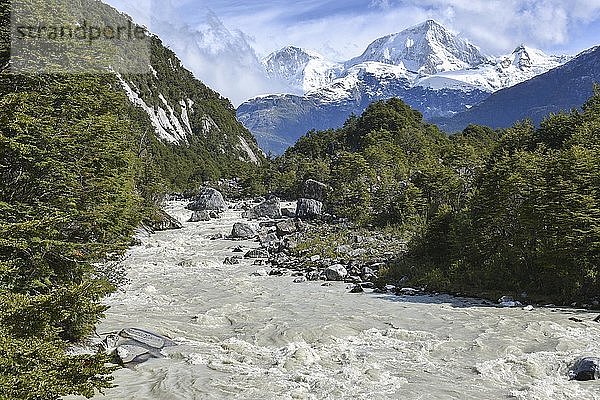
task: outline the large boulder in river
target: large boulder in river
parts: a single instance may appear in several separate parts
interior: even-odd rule
[[[248,219],[269,218],[276,219],[282,217],[281,211],[280,200],[276,196],[265,201],[258,205],[243,213],[243,217]]]
[[[237,239],[250,239],[256,236],[256,232],[250,225],[246,223],[239,222],[235,223],[232,229],[231,237]]]
[[[326,280],[331,281],[343,281],[348,275],[348,273],[346,269],[343,265],[339,264],[335,264],[325,269],[324,273]]]
[[[203,188],[200,194],[195,197],[192,202],[185,207],[193,211],[200,211],[209,210],[217,211],[221,212],[226,210],[227,206],[224,199],[222,194],[218,190],[211,188]]]
[[[316,200],[321,202],[325,201],[326,195],[329,188],[326,184],[320,182],[312,179],[308,179],[308,180],[304,182],[302,193],[302,197],[304,198]]]
[[[182,224],[175,218],[170,215],[166,212],[162,210],[160,210],[151,218],[145,220],[144,223],[152,232],[172,230],[179,229],[183,228]]]
[[[266,258],[270,257],[268,251],[261,249],[255,249],[248,251],[244,256],[244,258],[249,259],[256,259]]]
[[[301,219],[315,219],[320,218],[323,212],[323,203],[319,201],[312,199],[300,198],[298,202],[296,213],[296,216]]]
[[[569,372],[570,378],[574,380],[582,381],[595,380],[600,379],[600,358],[592,357],[588,357],[577,361]]]

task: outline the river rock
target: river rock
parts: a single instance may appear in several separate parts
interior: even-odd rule
[[[321,275],[319,271],[309,271],[306,276],[309,281],[317,281],[319,280]]]
[[[406,287],[404,288],[400,288],[395,290],[395,292],[397,295],[408,296],[413,296],[417,295],[421,293],[421,290],[413,288]]]
[[[259,234],[259,240],[262,246],[268,246],[273,243],[278,241],[279,240],[277,235],[276,234],[271,232],[272,233],[263,234]]]
[[[264,269],[259,269],[251,274],[251,276],[257,276],[264,277],[269,276],[269,273]]]
[[[278,269],[273,269],[269,272],[269,276],[283,276],[284,274],[284,272],[282,270]]]
[[[160,352],[163,348],[176,345],[173,341],[166,337],[152,332],[136,328],[128,328],[120,331],[119,333],[106,336],[102,343],[102,346],[108,354],[113,354],[119,364],[123,365],[130,364],[138,364],[153,358],[160,358],[164,355]]]
[[[275,219],[283,217],[281,214],[280,201],[278,198],[274,197],[265,201],[258,205],[243,213],[243,218],[254,219],[263,218],[268,218]]]
[[[254,230],[248,223],[239,222],[234,224],[231,235],[232,238],[243,239],[248,239],[252,238],[256,236],[256,232]]]
[[[198,222],[209,221],[211,220],[211,214],[210,212],[206,210],[201,210],[203,211],[194,211],[188,222],[194,223]]]
[[[355,284],[357,285],[354,285],[352,289],[351,289],[349,293],[363,293],[364,291],[363,287],[359,284]]]
[[[574,380],[583,381],[595,380],[600,379],[600,358],[592,357],[587,357],[581,359],[577,361],[569,372],[570,379]]]
[[[346,283],[360,284],[362,281],[362,279],[358,276],[349,275],[345,280]]]
[[[307,278],[305,276],[301,276],[294,279],[293,283],[302,283],[307,282]]]
[[[503,296],[499,299],[498,300],[498,304],[502,307],[512,308],[513,307],[520,307],[523,305],[519,301],[515,301],[511,296]]]
[[[197,211],[212,210],[222,212],[226,210],[227,206],[224,199],[222,194],[218,190],[211,188],[205,188],[193,199],[194,200],[185,207],[193,211]]]
[[[281,237],[289,235],[296,232],[297,230],[296,223],[292,220],[287,220],[277,223],[276,228],[277,236]]]
[[[249,251],[244,255],[244,258],[249,259],[264,258],[268,258],[269,256],[268,252],[266,250],[258,249],[254,249]]]
[[[175,218],[170,215],[164,210],[160,210],[154,218],[146,220],[145,223],[150,230],[155,232],[162,231],[182,229],[183,225]]]
[[[361,272],[361,276],[364,281],[373,281],[377,279],[377,274],[372,269],[368,267],[364,267]]]
[[[323,212],[323,203],[319,201],[311,199],[302,198],[298,200],[298,204],[296,212],[296,217],[303,219],[315,219],[320,218]]]
[[[335,264],[327,268],[324,272],[327,281],[343,281],[348,275],[348,273],[346,269],[343,265],[339,264]]]
[[[304,182],[303,189],[302,193],[304,198],[316,200],[322,202],[325,200],[327,192],[329,188],[326,184],[312,179],[308,179],[308,180]]]

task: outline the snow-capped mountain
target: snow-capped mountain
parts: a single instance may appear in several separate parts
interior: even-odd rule
[[[438,124],[448,131],[460,131],[470,123],[485,125],[495,128],[505,128],[511,126],[516,120],[531,119],[535,124],[539,123],[551,113],[555,113],[580,107],[593,93],[594,84],[600,81],[600,45],[581,53],[566,63],[545,73],[519,84],[494,93],[480,103],[466,111],[446,119],[435,120]]]
[[[479,49],[466,40],[455,35],[432,19],[403,31],[380,38],[370,44],[362,55],[347,62],[345,66],[351,66],[365,62],[372,61],[401,66],[420,75],[429,75],[441,72],[458,70],[477,66],[487,61],[486,57],[480,53]]]
[[[401,32],[383,37],[372,42],[362,55],[343,63],[328,62],[321,55],[295,47],[288,47],[272,54],[264,60],[268,75],[273,79],[284,81],[293,88],[288,95],[261,96],[247,101],[238,108],[237,117],[254,134],[265,151],[281,152],[310,129],[325,129],[339,127],[351,113],[360,114],[370,102],[397,96],[423,113],[425,119],[446,118],[465,111],[485,99],[498,90],[513,86],[564,64],[570,57],[550,56],[539,50],[520,45],[510,54],[498,57],[485,56],[469,41],[452,33],[436,22],[430,20]]]
[[[486,62],[474,68],[444,72],[421,78],[415,84],[435,90],[442,88],[463,88],[467,90],[474,87],[485,91],[492,92],[518,84],[557,67],[569,61],[572,57],[547,55],[543,51],[520,45],[511,54],[495,58],[491,58]]]
[[[343,76],[334,80],[328,85],[300,96],[291,94],[261,96],[241,104],[237,111],[238,118],[256,137],[260,146],[264,151],[279,155],[295,143],[297,139],[311,129],[324,129],[340,127],[351,114],[361,114],[372,101],[396,97],[402,98],[406,103],[423,112],[426,118],[437,116],[448,116],[458,113],[488,97],[489,93],[475,89],[469,91],[448,89],[438,90],[431,90],[412,85],[415,75],[402,66],[397,66],[374,62],[366,62],[354,66],[345,71]]]
[[[329,103],[339,101],[355,99],[363,95],[374,96],[381,96],[390,86],[407,88],[411,87],[416,75],[408,70],[402,65],[391,65],[378,62],[364,62],[345,69],[339,77],[333,80],[327,85],[312,90],[307,92],[305,96],[319,98],[322,103]]]
[[[274,80],[286,83],[294,93],[304,93],[324,86],[334,80],[342,69],[342,65],[334,62],[328,61],[321,55],[315,52],[292,46],[288,46],[271,54],[262,60],[264,66],[268,77]]]

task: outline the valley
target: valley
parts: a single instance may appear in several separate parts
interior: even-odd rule
[[[600,51],[596,44],[600,6],[580,2],[567,10],[558,2],[518,1],[477,7],[408,1],[333,2],[209,2],[206,7],[191,2],[57,1],[0,1],[0,400],[152,399],[598,399],[600,302]],[[96,42],[87,44],[67,35],[17,35],[19,26],[62,27],[72,32],[99,29]],[[110,34],[118,26],[140,33],[128,43]],[[553,2],[551,21],[543,11]]]

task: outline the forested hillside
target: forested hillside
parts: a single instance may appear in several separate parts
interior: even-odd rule
[[[277,160],[271,169],[264,172],[261,178],[267,189],[289,197],[297,196],[304,180],[311,178],[323,181],[332,186],[326,204],[331,214],[349,219],[362,226],[393,226],[401,233],[399,239],[409,238],[409,249],[388,272],[388,279],[410,278],[412,284],[426,286],[431,289],[474,294],[523,293],[558,302],[595,299],[600,295],[600,172],[600,92],[596,89],[595,94],[580,111],[549,116],[537,130],[528,122],[518,123],[510,129],[495,131],[481,126],[470,126],[461,133],[448,137],[434,126],[424,123],[420,114],[397,99],[372,104],[361,117],[351,117],[342,129],[309,133]]]
[[[10,47],[10,1],[1,1],[0,90],[0,399],[55,399],[68,394],[93,395],[96,390],[111,384],[105,355],[70,355],[68,346],[89,336],[105,310],[99,301],[114,290],[110,267],[99,267],[99,262],[115,260],[129,247],[134,230],[145,219],[152,219],[165,192],[195,189],[208,181],[244,175],[265,161],[251,135],[235,119],[235,111],[229,102],[194,78],[156,37],[150,37],[150,63],[145,74],[90,73],[22,74],[11,70]],[[98,1],[86,0],[58,9],[34,9],[42,18],[45,12],[57,12],[52,16],[66,23],[77,23],[82,18],[100,18],[110,21],[130,19]]]

